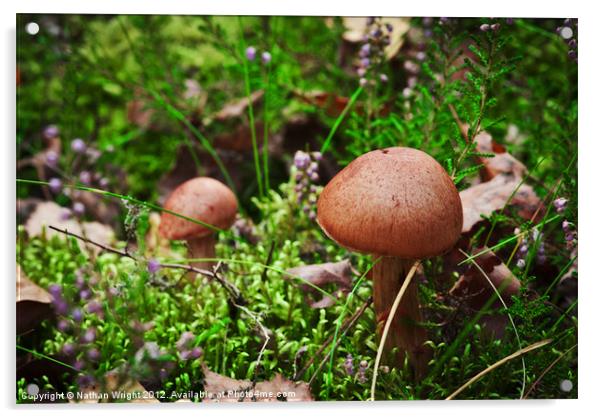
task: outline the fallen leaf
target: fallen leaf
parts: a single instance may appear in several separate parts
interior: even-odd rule
[[[133,403],[159,403],[159,400],[149,394],[149,392],[137,381],[129,377],[124,375],[115,369],[108,372],[105,375],[104,388],[99,382],[86,387],[80,388],[81,399],[76,399],[75,402],[82,403],[132,402]]]
[[[213,118],[218,121],[223,121],[231,119],[240,117],[245,114],[249,105],[249,97],[243,97],[227,104],[219,111],[215,114]],[[250,100],[252,105],[254,106],[259,103],[262,98],[264,94],[264,90],[258,90],[250,94]]]
[[[480,269],[471,262],[470,266],[454,285],[450,291],[451,294],[464,298],[474,309],[480,309],[494,293],[491,285],[487,279],[487,277],[499,292],[505,303],[511,303],[511,297],[518,294],[520,289],[520,282],[511,271],[495,253],[486,247],[475,250],[475,254],[488,251],[474,259]],[[487,276],[483,276],[483,271]]]
[[[52,298],[48,292],[31,281],[22,271],[21,267],[17,263],[16,278],[16,316],[17,334],[22,334],[34,328],[44,320],[52,317],[53,313],[51,306]]]
[[[499,174],[505,174],[512,175],[516,178],[521,178],[526,174],[527,170],[526,166],[506,151],[505,147],[495,142],[490,134],[486,132],[480,132],[475,138],[477,152],[484,153],[492,153],[496,154],[493,158],[481,158],[484,167],[482,173],[482,179],[487,182]]]
[[[114,232],[109,226],[96,222],[79,222],[72,218],[64,219],[66,209],[53,202],[43,202],[38,205],[25,224],[25,229],[29,237],[41,236],[43,233],[48,239],[56,235],[66,239],[67,235],[51,229],[47,226],[52,226],[82,236],[84,236],[93,241],[105,245],[110,245],[114,239]],[[87,244],[80,240],[76,240],[83,252],[88,248],[96,254],[100,252],[100,248],[91,244]]]
[[[352,268],[350,261],[348,259],[334,263],[328,263],[300,266],[286,270],[291,276],[299,277],[312,284],[322,289],[328,284],[333,283],[337,285],[337,290],[343,293],[347,293],[350,291],[352,282],[351,278]],[[336,302],[329,296],[324,296],[322,299],[310,302],[311,308],[324,308],[332,305]],[[322,295],[317,290],[310,285],[305,283],[300,287],[306,292],[316,295]]]
[[[482,216],[489,216],[494,212],[504,208],[510,198],[509,205],[518,208],[518,215],[525,219],[530,219],[536,212],[541,203],[541,201],[531,186],[524,184],[520,184],[521,180],[513,177],[501,174],[494,177],[492,180],[472,186],[460,192],[460,196],[463,208],[463,222],[462,233],[468,232],[478,223],[482,220]]]
[[[253,383],[249,380],[239,380],[227,377],[210,371],[206,365],[203,365],[204,377],[204,387],[207,397],[203,399],[203,402],[265,402],[286,401],[290,402],[313,401],[309,385],[305,382],[293,382],[285,378],[280,374],[276,374],[272,380],[259,382],[253,388]]]

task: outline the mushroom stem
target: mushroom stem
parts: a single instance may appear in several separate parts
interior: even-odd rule
[[[394,348],[399,348],[398,357],[394,361],[394,365],[401,367],[404,363],[406,354],[414,371],[415,378],[423,377],[431,353],[424,344],[427,339],[426,329],[418,324],[423,321],[419,306],[418,289],[416,281],[409,284],[398,307],[389,331],[385,346],[385,351],[389,352]],[[380,331],[388,316],[393,314],[391,310],[396,297],[415,261],[393,257],[383,257],[375,264],[372,270],[375,309]]]
[[[189,258],[199,259],[202,258],[215,258],[215,234],[212,233],[202,237],[194,238],[187,240]],[[211,270],[214,263],[213,261],[197,261],[189,263],[194,267],[201,269]]]

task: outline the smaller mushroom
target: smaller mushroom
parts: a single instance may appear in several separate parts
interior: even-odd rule
[[[234,222],[238,207],[235,195],[227,186],[217,180],[206,177],[198,177],[184,182],[173,191],[164,204],[164,209],[200,221],[208,226],[195,223],[167,212],[163,212],[159,229],[160,236],[172,240],[186,240],[188,245],[189,257],[195,259],[210,259],[215,257],[215,233],[219,230],[228,229]],[[191,262],[192,266],[203,269],[210,269],[214,263],[210,261]]]

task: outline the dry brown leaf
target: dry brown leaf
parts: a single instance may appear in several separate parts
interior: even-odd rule
[[[22,271],[21,267],[17,263],[16,292],[16,320],[17,334],[21,334],[35,328],[40,323],[44,320],[52,317],[52,310],[50,305],[52,298],[48,292],[31,281]]]
[[[536,212],[541,202],[531,186],[524,184],[520,184],[520,180],[506,175],[498,175],[488,182],[478,184],[460,192],[463,209],[463,233],[469,232],[476,224],[482,220],[481,215],[490,216],[493,212],[504,208],[508,199],[512,196],[509,205],[518,208],[518,215],[525,219],[530,219]]]
[[[210,371],[206,365],[203,366],[205,381],[204,387],[207,397],[203,399],[203,402],[265,402],[286,401],[290,402],[313,401],[309,386],[306,382],[293,382],[285,378],[281,374],[276,374],[272,380],[268,381],[257,382],[254,388],[252,382],[248,380],[239,380],[227,377]]]
[[[249,103],[249,98],[245,97],[236,100],[227,104],[219,111],[214,115],[214,119],[218,121],[224,121],[230,119],[241,117],[247,110]],[[251,104],[254,106],[261,100],[264,94],[264,90],[258,90],[250,94]]]
[[[44,230],[47,238],[58,236],[65,238],[66,235],[48,228],[49,225],[81,236],[82,235],[95,242],[105,245],[110,245],[114,239],[114,232],[109,226],[96,222],[78,222],[71,218],[67,219],[63,219],[66,208],[60,206],[53,202],[43,202],[38,205],[25,224],[25,230],[30,237],[41,236]],[[100,250],[98,247],[91,245],[86,246],[84,242],[78,240],[78,244],[83,251],[87,248],[97,254]]]
[[[477,152],[486,153],[496,153],[495,157],[481,159],[484,165],[482,177],[486,182],[499,174],[505,174],[512,175],[516,178],[521,178],[526,174],[527,170],[526,166],[506,151],[505,147],[495,142],[490,134],[486,132],[480,132],[475,138]]]
[[[149,392],[137,381],[131,378],[122,376],[117,369],[105,373],[105,387],[101,387],[99,383],[94,384],[80,389],[81,399],[76,399],[75,402],[84,403],[130,402],[135,403],[159,403],[159,400],[149,395]]]
[[[383,25],[390,24],[393,30],[390,34],[391,42],[385,49],[385,55],[389,60],[397,54],[404,42],[404,35],[410,30],[410,19],[402,17],[382,17],[381,21]],[[343,24],[346,29],[343,35],[343,37],[346,41],[354,43],[361,42],[365,33],[367,18],[365,17],[343,17]]]
[[[334,263],[327,263],[311,265],[306,265],[288,269],[287,272],[293,276],[299,277],[320,288],[324,288],[327,284],[332,283],[336,284],[339,291],[346,293],[350,292],[352,280],[351,278],[352,270],[351,262],[347,259],[342,261]],[[321,299],[316,301],[310,301],[311,308],[324,308],[332,305],[336,302],[329,296],[325,296]],[[309,284],[304,284],[300,287],[305,291],[314,294],[321,294]]]
[[[450,293],[456,296],[462,297],[475,309],[480,309],[494,293],[490,283],[480,270],[481,268],[485,272],[506,303],[511,303],[511,296],[518,295],[520,288],[520,282],[511,271],[496,254],[487,248],[480,248],[474,252],[477,253],[488,251],[474,259],[479,268],[472,263],[464,274],[457,281],[450,291]]]

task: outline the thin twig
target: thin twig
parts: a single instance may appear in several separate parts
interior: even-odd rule
[[[375,363],[371,388],[371,395],[370,400],[375,401],[375,392],[378,373],[378,369],[386,341],[390,328],[403,296],[411,281],[421,261],[415,261],[412,267],[405,278],[404,282],[397,295],[391,308],[390,313],[387,318],[379,346]]]
[[[552,339],[546,339],[533,344],[521,349],[502,359],[487,368],[476,375],[467,382],[446,398],[446,400],[451,400],[468,387],[480,379],[486,374],[490,372],[504,364],[509,361],[515,358],[523,355],[529,352],[544,346],[552,342]]]
[[[566,351],[557,357],[542,373],[530,387],[527,391],[522,397],[521,399],[526,399],[529,395],[535,388],[544,376],[567,354],[575,348],[577,347],[577,344],[575,344]]]

